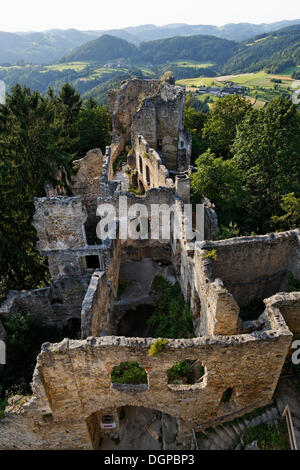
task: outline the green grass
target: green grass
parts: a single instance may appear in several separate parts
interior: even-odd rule
[[[185,303],[185,300],[178,282],[174,285],[169,284],[161,290],[161,295],[159,300],[156,304],[153,313],[147,321],[147,324],[155,328],[154,333],[156,338],[186,338],[195,336],[193,329],[192,315],[188,304]]]
[[[255,87],[261,87],[273,89],[275,84],[270,80],[273,78],[279,78],[282,76],[280,75],[267,74],[267,73],[263,71],[251,74],[244,74],[233,76],[207,77],[203,77],[193,78],[178,80],[177,83],[179,85],[184,85],[188,87],[197,86],[195,87],[206,86],[219,86],[221,87],[227,85],[223,82],[230,81],[242,85],[251,89]],[[287,89],[292,86],[292,80],[282,79],[282,83],[277,85],[281,88]]]
[[[274,83],[270,81],[273,78],[280,78],[283,74],[268,74],[264,71],[260,71],[252,74],[243,74],[230,78],[230,81],[245,86],[249,88],[256,87],[265,87],[274,88]],[[291,80],[285,80],[283,79],[281,84],[279,84],[280,87],[287,88],[292,84]],[[222,77],[219,77],[218,80],[219,81]]]
[[[206,77],[201,77],[178,80],[176,83],[191,88],[196,87],[195,89],[202,86],[217,86],[222,87],[226,86],[226,81],[230,81],[248,88],[249,90],[247,97],[251,99],[254,107],[258,109],[264,106],[266,102],[270,101],[274,98],[282,94],[287,96],[291,96],[293,90],[292,88],[293,80],[287,76],[283,78],[286,74],[268,74],[262,70],[256,73],[249,73],[232,76]],[[205,94],[199,95],[203,101],[208,95],[215,101],[217,98],[211,95]],[[282,82],[277,84],[271,81],[273,79],[280,79]],[[288,70],[292,73],[295,67]],[[209,103],[211,108],[213,103]]]
[[[186,68],[186,67],[203,69],[204,68],[209,68],[214,66],[216,64],[210,63],[198,63],[194,61],[187,60],[185,61],[178,61],[171,64],[169,65],[175,65],[177,66]]]
[[[300,290],[300,281],[298,280],[294,277],[292,272],[289,272],[289,285],[288,283],[289,292],[299,292]]]
[[[46,66],[45,69],[48,70],[62,71],[67,70],[81,71],[87,67],[88,63],[89,62],[68,62],[70,63],[57,64]]]
[[[145,77],[150,78],[155,78],[156,75],[154,71],[150,69],[148,69],[144,67],[139,67],[139,68],[142,72]]]
[[[197,100],[201,102],[206,102],[206,99],[209,98],[209,101],[207,101],[207,104],[210,109],[211,109],[215,102],[217,101],[218,97],[211,95],[207,93],[203,94],[196,94],[192,96]]]
[[[183,79],[176,81],[177,86],[178,85],[183,85],[187,87],[191,87],[194,86],[198,87],[203,86],[220,86],[216,80],[216,78],[200,77],[197,78],[193,78]]]
[[[285,75],[287,76],[291,76],[294,71],[299,71],[300,69],[300,65],[296,65],[298,66],[294,66],[288,67],[281,72],[280,75],[285,76]]]
[[[267,39],[268,37],[269,36],[265,37],[264,37],[256,40],[251,43],[247,43],[246,46],[249,47],[253,46],[254,45],[259,42],[261,42]]]
[[[90,76],[91,77],[99,78],[104,75],[107,74],[114,72],[122,71],[125,72],[128,70],[124,68],[116,68],[98,67],[100,68],[96,68]]]
[[[0,71],[3,70],[8,71],[14,69],[20,69],[28,67],[32,67],[29,65],[24,66],[22,65],[13,65],[9,66],[0,66]]]

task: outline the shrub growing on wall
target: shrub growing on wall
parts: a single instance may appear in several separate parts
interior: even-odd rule
[[[147,384],[147,374],[145,370],[136,362],[124,362],[117,366],[113,370],[111,376],[112,383],[125,384]]]
[[[149,325],[155,328],[155,337],[174,338],[182,338],[193,337],[194,335],[192,319],[192,315],[188,304],[186,304],[179,284],[172,285],[168,283],[168,286],[162,289],[160,299],[155,307],[154,312],[148,320]]]

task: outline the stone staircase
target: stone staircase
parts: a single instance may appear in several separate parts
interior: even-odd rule
[[[255,413],[249,414],[213,428],[206,429],[196,433],[197,437],[198,450],[224,450],[239,449],[239,444],[242,436],[246,428],[256,426],[262,423],[273,423],[277,421],[280,416],[277,408],[274,404],[261,409],[261,414],[257,415]]]

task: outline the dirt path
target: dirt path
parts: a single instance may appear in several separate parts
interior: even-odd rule
[[[247,73],[245,74],[229,75],[225,76],[215,77],[215,80],[218,81],[223,82],[221,81],[226,81],[239,77],[251,76],[255,74],[253,73]]]

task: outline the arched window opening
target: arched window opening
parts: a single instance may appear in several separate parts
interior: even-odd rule
[[[144,391],[148,389],[148,377],[145,369],[140,366],[137,362],[124,362],[112,369],[111,377],[112,387],[116,389],[123,390],[133,389],[137,391]]]
[[[150,186],[151,184],[150,171],[148,166],[146,166],[146,180],[148,185]]]
[[[176,363],[172,368],[167,371],[168,384],[177,385],[193,385],[201,383],[203,381],[205,374],[205,369],[200,360],[184,360],[186,361]]]
[[[139,163],[140,173],[143,174],[143,161],[141,155],[139,158]]]

